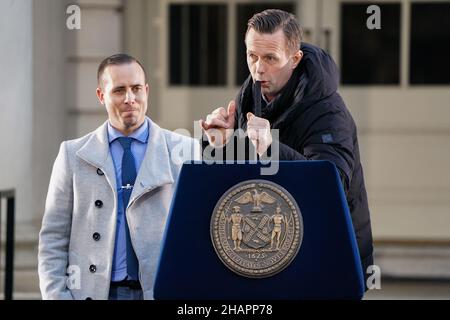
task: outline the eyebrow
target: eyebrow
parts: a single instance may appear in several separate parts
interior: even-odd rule
[[[276,57],[276,54],[272,53],[267,53],[260,56],[264,57]],[[247,50],[247,54],[255,54],[255,52],[250,50]]]
[[[127,88],[126,87],[125,85],[120,85],[118,86],[113,88],[112,90],[115,90]],[[132,84],[131,87],[138,87],[138,86],[142,87],[145,85],[141,84]]]

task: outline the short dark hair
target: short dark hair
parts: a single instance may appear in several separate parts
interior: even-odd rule
[[[248,26],[245,37],[251,28],[260,33],[266,33],[273,34],[281,28],[283,31],[287,41],[287,45],[289,49],[296,51],[300,49],[302,38],[302,30],[298,22],[293,14],[277,9],[267,9],[267,10],[254,14],[248,21],[247,26]]]
[[[144,75],[145,83],[147,78],[145,69],[141,63],[135,58],[127,54],[121,53],[117,54],[115,54],[104,59],[100,64],[98,68],[97,75],[98,84],[100,85],[101,76],[106,68],[107,67],[111,65],[118,65],[127,64],[135,62],[141,67],[144,73]]]

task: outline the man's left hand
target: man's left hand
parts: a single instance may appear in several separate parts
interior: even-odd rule
[[[258,154],[261,156],[265,153],[272,142],[272,137],[270,129],[270,122],[263,118],[257,117],[249,111],[246,116],[247,116],[247,133],[250,140],[253,144]]]

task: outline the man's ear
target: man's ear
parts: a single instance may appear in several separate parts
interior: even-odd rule
[[[292,60],[293,58],[293,64],[292,69],[295,69],[298,65],[303,57],[303,52],[300,50],[299,50],[293,55]]]
[[[103,105],[104,105],[104,95],[103,90],[99,87],[97,87],[96,92],[96,94],[100,103]]]

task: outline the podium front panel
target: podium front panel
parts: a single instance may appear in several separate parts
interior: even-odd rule
[[[362,270],[356,241],[349,211],[338,173],[334,165],[327,161],[279,161],[279,171],[274,175],[261,175],[261,164],[221,164],[185,163],[181,170],[167,221],[154,288],[155,299],[337,299],[360,299],[364,291]],[[259,279],[244,277],[230,270],[221,260],[215,251],[210,234],[211,216],[218,201],[227,190],[241,182],[254,179],[270,181],[283,187],[294,197],[300,209],[303,223],[303,237],[298,253],[290,264],[280,272],[272,276]]]

